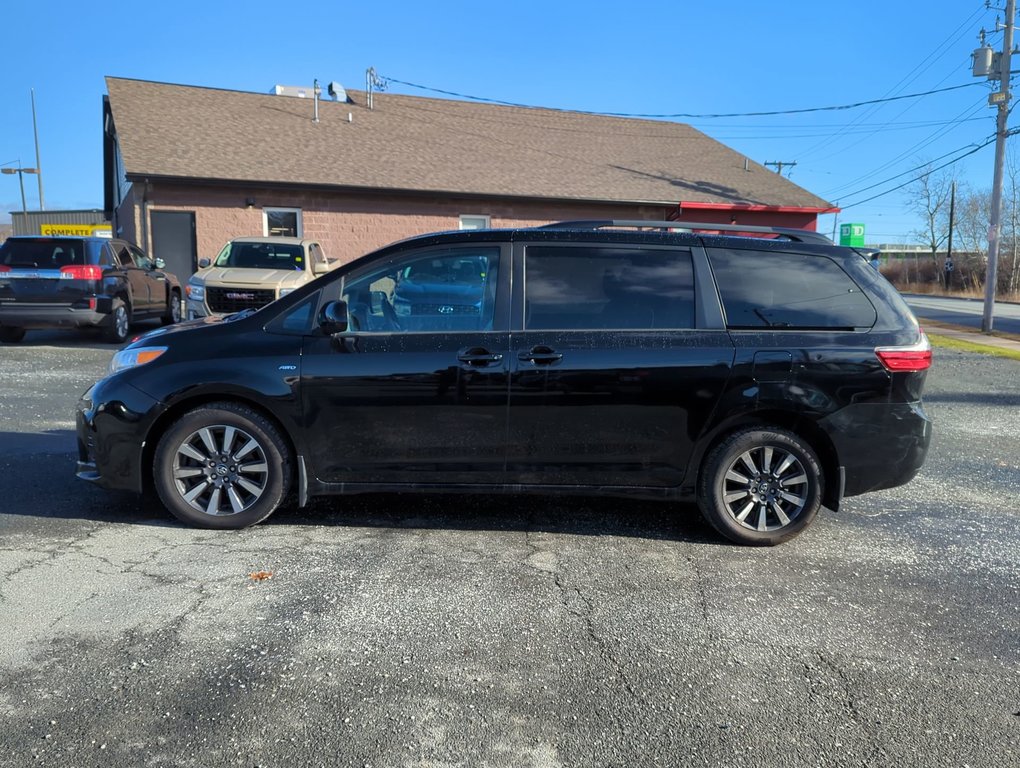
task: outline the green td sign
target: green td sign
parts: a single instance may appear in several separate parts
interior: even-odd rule
[[[865,245],[865,225],[861,223],[840,224],[840,234],[839,243],[841,246],[862,247]]]

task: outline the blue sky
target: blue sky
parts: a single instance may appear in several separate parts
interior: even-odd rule
[[[983,0],[812,2],[576,2],[356,2],[199,2],[151,3],[110,0],[97,7],[61,0],[7,3],[3,13],[6,62],[0,140],[0,165],[35,166],[30,89],[35,93],[46,208],[53,209],[102,208],[101,100],[107,75],[260,92],[278,84],[310,85],[314,77],[362,90],[369,66],[384,77],[462,94],[529,105],[630,114],[707,114],[805,110],[963,86],[956,90],[862,108],[760,117],[680,118],[756,161],[797,162],[783,169],[792,181],[844,208],[839,221],[866,223],[869,242],[905,241],[920,226],[900,191],[862,202],[912,178],[911,169],[944,155],[943,163],[988,140],[994,133],[994,110],[986,105],[991,85],[971,76],[970,59],[980,29],[994,30],[997,11],[985,9]],[[993,148],[991,144],[952,166],[961,180],[979,190],[991,187]],[[16,174],[0,176],[0,222],[22,207]],[[28,208],[39,206],[35,176],[24,176]],[[432,96],[437,93],[392,83],[390,92]],[[824,216],[819,228],[831,235],[833,216]],[[1002,33],[988,36],[997,47]]]

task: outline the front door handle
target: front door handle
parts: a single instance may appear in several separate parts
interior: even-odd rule
[[[484,367],[502,361],[503,355],[499,353],[491,353],[485,348],[478,347],[464,350],[458,353],[458,359],[460,362],[473,367]]]
[[[550,365],[562,359],[563,355],[544,345],[534,346],[530,351],[519,352],[518,359],[524,362],[530,362],[536,365]]]

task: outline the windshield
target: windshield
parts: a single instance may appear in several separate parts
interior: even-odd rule
[[[69,238],[46,238],[8,238],[0,248],[0,265],[15,268],[19,267],[37,269],[59,269],[66,266],[99,263],[98,255],[101,244],[94,241]]]
[[[304,248],[298,244],[266,242],[230,242],[216,258],[215,267],[232,267],[262,269],[305,270]]]

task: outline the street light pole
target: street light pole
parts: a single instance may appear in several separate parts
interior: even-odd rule
[[[34,88],[31,88],[31,95],[33,126],[35,144],[36,164],[40,211],[45,210],[43,191],[43,186],[40,155],[35,103],[34,92]]]
[[[23,179],[23,174],[27,173],[32,174],[38,174],[38,169],[34,168],[25,168],[21,167],[19,162],[18,168],[0,168],[0,173],[11,175],[17,173],[19,178],[19,182],[22,202],[22,212],[23,216],[27,216],[27,207]]]

